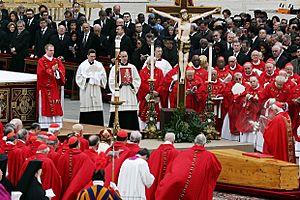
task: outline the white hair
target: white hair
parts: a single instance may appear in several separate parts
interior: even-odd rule
[[[255,80],[258,81],[258,78],[255,76],[251,76],[250,78],[250,82],[251,81]]]
[[[166,134],[164,138],[165,141],[170,141],[168,142],[174,143],[175,141],[175,134],[171,132],[170,132],[166,133]]]
[[[14,124],[12,125],[16,125],[15,126],[18,130],[24,127],[23,126],[23,125],[21,120],[17,118],[12,119],[9,123]]]
[[[37,150],[36,153],[40,153],[47,154],[50,152],[50,148],[48,147],[42,150]]]
[[[206,136],[205,135],[201,133],[202,134],[197,135],[194,141],[195,144],[199,144],[204,146],[207,142]]]
[[[142,134],[138,131],[132,131],[130,135],[130,141],[133,142],[139,142],[142,138]]]
[[[72,126],[72,130],[76,132],[79,132],[83,130],[83,126],[80,124],[75,124]]]
[[[285,83],[286,82],[286,78],[284,76],[278,75],[280,76],[276,76],[275,80],[276,82],[280,82]]]

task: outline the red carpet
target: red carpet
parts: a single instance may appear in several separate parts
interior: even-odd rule
[[[234,193],[251,196],[255,196],[256,197],[280,200],[300,200],[300,189],[290,191],[280,190],[269,190],[256,188],[250,187],[240,186],[227,184],[217,183],[216,189],[214,190],[218,191]]]

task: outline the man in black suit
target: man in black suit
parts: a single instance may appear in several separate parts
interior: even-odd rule
[[[79,37],[79,42],[80,56],[80,60],[81,62],[86,59],[88,52],[89,49],[95,49],[96,46],[95,45],[97,44],[95,40],[95,34],[91,31],[89,23],[83,23],[82,28],[83,31]]]
[[[42,19],[42,14],[44,11],[48,11],[48,10],[47,6],[44,5],[40,5],[38,9],[39,11],[39,13],[35,14],[34,17],[38,22],[41,17]],[[49,19],[52,20],[52,17],[50,16],[49,15]]]
[[[108,52],[108,42],[106,36],[103,35],[101,31],[102,31],[101,26],[99,24],[95,24],[93,28],[94,28],[95,37],[96,45],[95,44],[96,48],[96,52],[97,56],[107,56]]]
[[[145,17],[143,13],[139,13],[137,19],[138,22],[142,24],[143,30],[142,30],[145,35],[150,32],[151,28],[145,21]]]
[[[40,27],[36,32],[34,47],[34,53],[35,57],[40,58],[45,54],[45,45],[49,43],[50,37],[52,36],[53,32],[52,30],[48,28],[48,22],[46,19],[42,18],[41,18],[39,23]]]
[[[121,40],[120,49],[120,51],[126,51],[128,54],[129,58],[131,58],[131,56],[134,50],[132,42],[129,36],[125,35],[125,31],[123,26],[117,26],[116,29],[116,36],[120,36]],[[113,47],[111,53],[111,55],[114,55],[115,53],[115,42],[113,42]]]
[[[199,49],[198,49],[191,51],[190,55],[190,59],[195,55],[204,55],[208,58],[209,53],[208,44],[208,40],[205,38],[201,38],[203,39],[200,39],[199,45]]]
[[[278,69],[282,69],[284,68],[286,63],[288,63],[288,59],[285,55],[284,51],[280,45],[274,45],[272,48],[272,52],[273,58],[276,64],[276,67],[280,68]]]
[[[93,22],[94,26],[95,24],[99,24],[101,27],[101,34],[105,36],[108,36],[113,29],[114,31],[114,22],[110,19],[107,17],[107,13],[103,10],[100,10],[99,13],[99,19],[98,19]]]
[[[2,17],[3,19],[8,20],[8,10],[5,8],[4,1],[1,0],[0,3],[0,10],[2,13]]]
[[[241,43],[239,41],[235,41],[234,43],[233,41],[233,51],[231,56],[232,56],[236,57],[237,63],[241,65],[242,66],[243,66],[245,62],[250,61],[245,54],[241,52]]]
[[[200,30],[200,38],[204,38],[208,40],[206,41],[212,42],[212,32],[208,27],[208,22],[206,21],[202,21],[200,24],[199,28]]]
[[[42,14],[42,18],[46,20],[47,20],[48,28],[54,30],[52,31],[56,31],[57,29],[57,27],[56,22],[52,21],[49,17],[49,15],[48,11],[43,11]]]
[[[73,18],[73,13],[71,11],[67,10],[66,10],[64,14],[65,19],[58,24],[58,26],[62,25],[65,26],[66,30],[66,32],[69,32],[70,26],[70,22]]]
[[[2,17],[4,17],[2,12],[0,10],[0,29],[1,31],[5,31],[5,33],[8,29],[7,26],[9,22],[9,21],[4,18]]]
[[[53,34],[50,38],[49,43],[51,43],[55,48],[55,50],[54,57],[60,58],[58,59],[63,60],[67,57],[68,50],[68,46],[70,38],[69,36],[65,34],[66,30],[66,29],[63,25],[59,25],[57,32],[57,34]]]
[[[132,22],[131,16],[129,12],[125,12],[123,15],[124,25],[127,29],[128,30],[127,35],[130,37],[132,37],[134,32],[135,32],[135,24],[133,23]]]
[[[72,8],[73,8],[73,18],[77,20],[78,22],[80,18],[80,17],[85,16],[84,14],[80,12],[80,4],[78,2],[74,1]]]
[[[113,17],[112,15],[113,20],[116,20],[120,18],[123,18],[123,16],[120,12],[121,8],[120,5],[114,5],[113,8]]]
[[[12,57],[11,70],[14,71],[20,72],[24,72],[24,60],[25,58],[28,54],[28,48],[30,37],[29,31],[25,30],[25,25],[24,21],[21,21],[21,20],[17,22],[17,30],[14,34],[13,38],[10,45],[11,49]]]
[[[192,23],[191,26],[190,36],[191,46],[191,51],[196,51],[194,50],[199,49],[200,34],[197,31],[198,26],[197,25],[196,23]]]
[[[249,39],[251,42],[251,50],[257,50],[258,48],[258,46],[260,42],[260,40],[258,36],[259,32],[258,28],[254,26],[251,26],[248,30],[248,35]]]
[[[25,24],[26,24],[25,26],[26,30],[30,33],[30,37],[29,48],[32,48],[33,44],[34,46],[35,36],[36,32],[39,27],[39,24],[37,20],[35,19],[34,18],[34,11],[31,9],[27,9],[26,12],[26,19]]]

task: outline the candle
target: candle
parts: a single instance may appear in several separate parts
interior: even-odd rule
[[[120,49],[120,46],[121,40],[120,36],[116,36],[115,41],[115,47],[116,49]]]
[[[212,70],[212,45],[210,42],[209,47],[209,56],[208,71],[208,82],[211,82]]]
[[[153,80],[154,78],[154,40],[152,40],[151,43],[151,53],[150,57],[151,61],[150,72],[150,79]]]

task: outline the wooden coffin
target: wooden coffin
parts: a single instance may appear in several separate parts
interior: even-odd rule
[[[0,115],[0,119],[4,124],[9,122],[12,118],[18,118],[22,120],[24,126],[28,127],[34,122],[36,121],[36,75],[30,74],[13,72],[5,71],[0,70],[0,106],[1,110]]]
[[[212,150],[220,162],[222,166],[222,171],[218,179],[218,183],[223,183],[236,185],[253,187],[267,189],[291,190],[299,188],[298,174],[299,172],[298,165],[291,163],[278,160],[270,158],[258,158],[242,155],[244,152],[236,150],[230,149],[226,149],[222,150]]]

